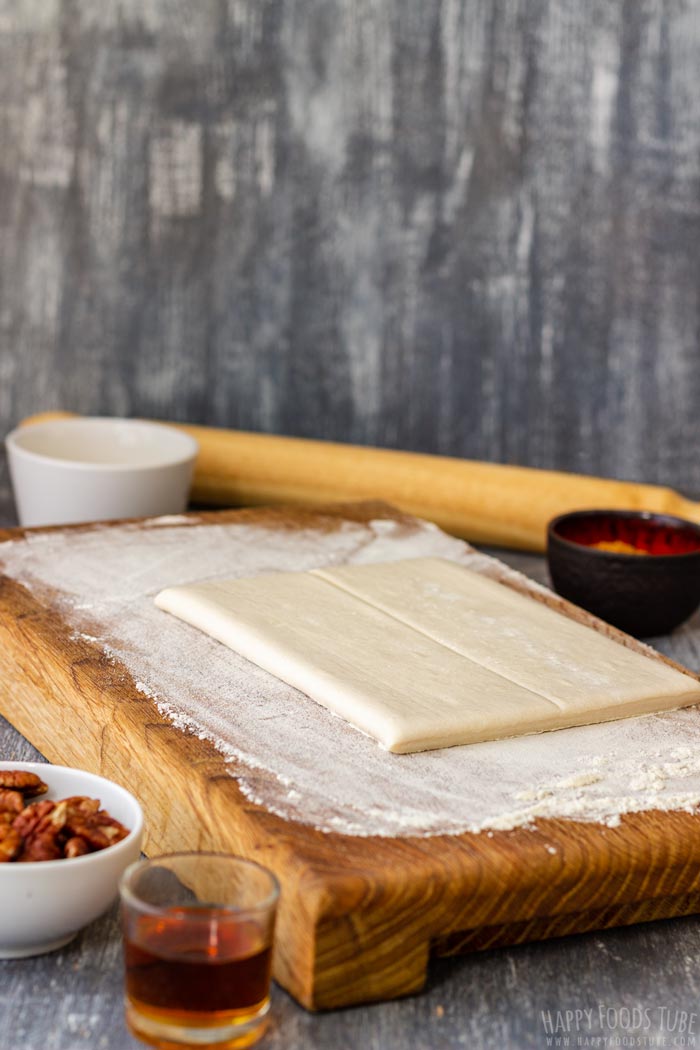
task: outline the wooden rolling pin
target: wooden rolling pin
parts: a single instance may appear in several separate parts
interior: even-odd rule
[[[545,549],[547,523],[552,517],[570,510],[588,508],[645,510],[666,513],[700,522],[700,506],[668,488],[530,468],[494,464],[437,456],[185,424],[170,424],[194,437],[200,445],[192,492],[194,502],[221,506],[279,504],[317,505],[335,501],[383,499],[412,514],[432,521],[451,533],[477,543],[537,551]],[[30,417],[22,425],[72,415],[55,412]]]

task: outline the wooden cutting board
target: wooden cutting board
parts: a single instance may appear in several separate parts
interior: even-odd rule
[[[700,817],[682,812],[648,811],[623,817],[618,827],[561,820],[540,820],[534,829],[426,837],[358,837],[318,831],[299,822],[282,819],[244,797],[231,773],[237,770],[212,745],[172,726],[137,686],[124,667],[71,628],[49,597],[38,597],[7,576],[0,576],[0,710],[49,760],[98,772],[128,786],[145,806],[148,854],[184,849],[230,850],[257,860],[274,870],[283,885],[273,975],[304,1007],[321,1009],[400,996],[421,990],[430,957],[691,913],[700,911]],[[338,521],[366,521],[379,512],[376,503],[312,512],[262,509],[197,515],[209,522],[248,522],[280,530],[336,527]],[[642,652],[639,644],[532,584],[510,582],[522,591]],[[22,530],[5,530],[0,539],[22,538]],[[381,506],[381,517],[403,516]]]

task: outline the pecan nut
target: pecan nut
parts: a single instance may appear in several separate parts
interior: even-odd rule
[[[0,812],[8,812],[18,814],[22,811],[25,805],[23,795],[18,791],[4,788],[0,788]]]
[[[43,800],[37,803],[33,803],[25,807],[22,811],[15,819],[13,825],[22,836],[26,836],[33,834],[41,820],[51,814],[55,808],[55,802],[48,800]]]
[[[46,785],[35,775],[20,770],[0,771],[0,862],[15,861],[19,863],[79,857],[91,852],[101,850],[125,838],[130,832],[99,805],[101,801],[84,796],[73,796],[57,802],[45,798],[25,805],[27,797],[37,796],[47,790]]]
[[[18,858],[19,862],[58,860],[62,855],[60,836],[63,826],[63,821],[54,819],[55,812],[58,808],[56,804],[47,800],[27,806],[15,820],[13,826],[23,837],[23,846]]]
[[[8,862],[14,860],[20,853],[22,848],[23,842],[21,835],[11,825],[4,823],[0,823],[0,863]]]
[[[64,854],[66,858],[72,858],[84,855],[91,851],[89,845],[84,839],[79,836],[73,836],[66,841],[64,848]]]
[[[0,787],[22,792],[25,797],[35,797],[46,793],[49,787],[41,780],[39,776],[31,772],[23,770],[0,770]]]
[[[100,810],[96,814],[82,816],[73,814],[68,816],[65,825],[72,835],[81,837],[95,850],[101,850],[123,839],[128,833],[126,828],[104,811]]]

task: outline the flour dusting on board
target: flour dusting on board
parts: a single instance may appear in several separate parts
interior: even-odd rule
[[[327,830],[357,835],[428,835],[510,828],[530,824],[539,817],[556,817],[616,824],[623,813],[655,808],[694,811],[700,804],[700,718],[692,709],[512,739],[407,755],[391,754],[313,701],[207,636],[155,607],[152,599],[162,588],[210,579],[429,556],[445,557],[498,578],[518,574],[428,524],[377,520],[364,524],[343,521],[332,529],[285,530],[245,523],[211,523],[174,518],[152,520],[146,529],[128,526],[38,534],[0,544],[2,571],[53,602],[78,634],[127,667],[136,685],[176,725],[213,742],[231,761],[231,769],[246,796],[280,815]]]

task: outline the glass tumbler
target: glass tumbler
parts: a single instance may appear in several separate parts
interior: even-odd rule
[[[253,862],[225,853],[175,853],[134,863],[125,871],[120,886],[124,943],[127,1023],[133,1034],[148,1044],[162,1048],[183,1046],[228,1048],[252,1046],[264,1033],[268,1011],[274,926],[279,887],[273,873]]]

